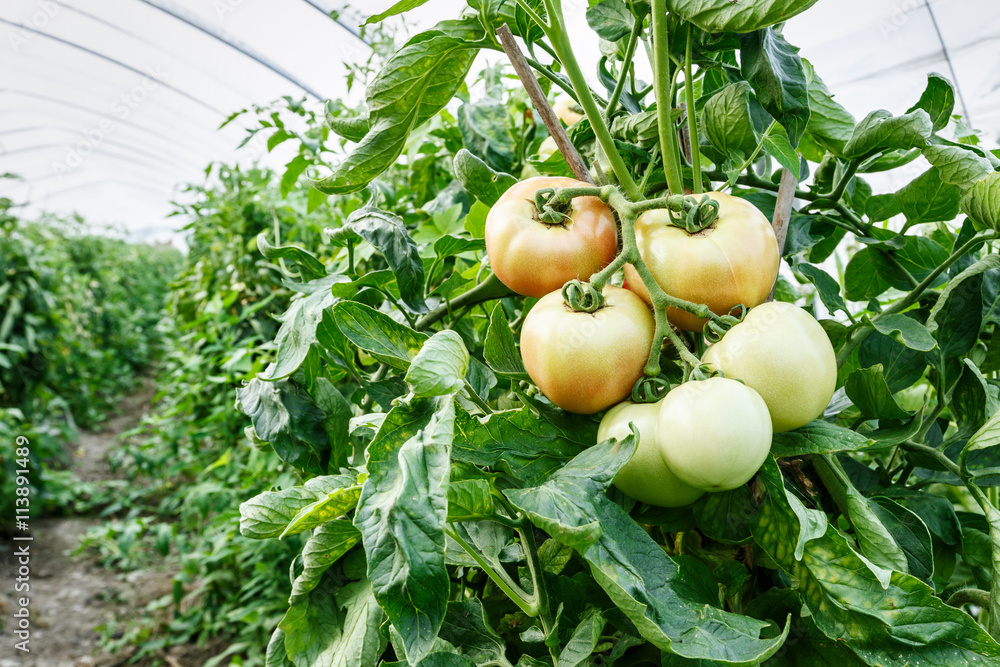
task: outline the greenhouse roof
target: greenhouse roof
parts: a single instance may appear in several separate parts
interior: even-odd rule
[[[264,162],[275,166],[288,158],[279,150],[268,156],[260,145],[237,151],[249,119],[218,129],[232,112],[286,95],[318,101],[347,95],[343,64],[365,59],[368,49],[357,28],[367,14],[389,7],[389,0],[358,4],[333,20],[328,13],[342,4],[331,0],[119,0],[59,2],[55,0],[9,0],[0,5],[4,42],[0,47],[0,172],[19,174],[20,180],[3,180],[3,195],[37,210],[81,214],[92,222],[123,224],[134,239],[169,238],[179,221],[166,218],[182,184],[203,181],[205,166],[214,161]],[[813,9],[787,23],[785,35],[815,67],[839,101],[858,117],[877,107],[901,114],[914,104],[925,87],[927,72],[938,72],[955,82],[959,95],[956,107],[992,147],[1000,136],[1000,3],[990,0],[819,0]],[[595,71],[598,38],[584,27],[586,2],[566,0],[563,8],[578,28],[577,52],[587,71]],[[432,0],[406,17],[410,33],[459,13],[462,4],[453,0]]]

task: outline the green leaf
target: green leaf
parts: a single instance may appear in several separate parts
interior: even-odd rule
[[[773,434],[771,453],[777,457],[790,457],[811,454],[837,453],[877,449],[885,446],[854,431],[820,420],[815,420],[807,425],[791,431]]]
[[[470,193],[487,206],[492,206],[500,197],[504,193],[518,181],[509,174],[496,172],[492,169],[482,160],[463,148],[456,155],[454,161],[454,168],[455,176]],[[473,233],[473,236],[480,237],[483,235]]]
[[[316,188],[327,194],[345,194],[361,190],[386,169],[400,156],[411,132],[434,116],[448,104],[462,85],[478,50],[472,45],[484,39],[483,30],[475,16],[459,20],[443,21],[430,30],[414,36],[386,62],[367,89],[370,129],[363,139],[345,160],[339,164],[331,175],[313,184]]]
[[[349,519],[341,519],[325,523],[317,527],[304,546],[301,555],[303,569],[293,582],[290,603],[294,605],[299,598],[307,594],[317,586],[323,573],[359,542],[362,536]]]
[[[700,531],[706,536],[716,541],[726,544],[743,544],[751,539],[749,524],[749,519],[755,510],[749,486],[744,485],[735,489],[719,492],[707,493],[695,502],[692,508]]]
[[[839,156],[843,155],[844,148],[853,134],[856,123],[855,119],[844,107],[834,100],[832,94],[807,60],[803,59],[802,62],[808,85],[810,117],[806,127],[806,132],[823,147]]]
[[[490,319],[490,324],[484,344],[483,354],[486,361],[497,374],[517,380],[529,380],[507,320],[506,314],[502,303],[498,303],[494,306]]]
[[[350,341],[373,356],[380,361],[400,370],[406,370],[423,345],[427,337],[394,320],[387,315],[360,303],[349,301],[341,301],[334,306],[333,311],[337,326]]]
[[[950,221],[958,215],[962,194],[959,188],[942,180],[941,171],[933,167],[896,192],[895,197],[909,224],[945,221]]]
[[[891,493],[892,498],[906,507],[919,517],[925,524],[931,533],[943,541],[946,545],[956,546],[961,543],[962,535],[962,528],[952,503],[948,498],[924,491],[913,492],[908,489],[889,489],[899,493]]]
[[[256,434],[260,439],[269,443],[280,458],[290,464],[312,474],[324,474],[329,460],[331,447],[323,426],[326,416],[304,389],[291,381],[284,380],[271,382],[255,378],[247,385],[237,389],[238,404],[243,413],[250,417]]]
[[[815,284],[818,293],[823,303],[831,313],[841,310],[847,312],[846,303],[840,293],[840,285],[834,278],[818,267],[806,263],[796,264],[795,268]]]
[[[602,39],[612,42],[616,42],[630,34],[635,22],[634,18],[623,0],[603,0],[587,9],[586,14],[587,23]]]
[[[482,238],[467,238],[449,234],[441,237],[433,244],[434,251],[438,258],[442,259],[468,252],[479,252],[485,250],[485,244]]]
[[[267,242],[266,233],[261,233],[256,238],[258,251],[266,258],[271,260],[282,259],[288,260],[297,266],[301,278],[305,281],[310,281],[327,276],[326,267],[313,255],[300,247],[292,245],[280,246],[272,246]]]
[[[786,169],[787,169],[798,179],[800,175],[800,159],[798,154],[788,141],[785,134],[776,134],[772,133],[767,135],[763,138],[763,143],[765,150],[781,164]]]
[[[902,213],[902,209],[893,192],[888,194],[874,195],[867,200],[865,206],[865,212],[872,222],[877,222],[887,220]]]
[[[348,511],[356,507],[361,491],[361,484],[355,484],[329,493],[326,497],[322,497],[313,503],[300,509],[288,524],[279,538],[289,535],[301,533],[315,528],[344,515]]]
[[[470,360],[468,351],[460,335],[453,330],[445,330],[435,334],[424,343],[420,351],[412,360],[405,378],[415,396],[423,398],[427,397],[453,395],[463,388]]]
[[[950,82],[944,77],[936,73],[929,73],[927,86],[916,104],[906,112],[909,113],[921,109],[928,113],[933,125],[933,131],[938,132],[945,128],[950,121],[955,105],[955,92]]]
[[[353,452],[353,444],[350,438],[350,420],[354,416],[351,404],[326,377],[320,377],[316,379],[313,394],[316,404],[325,414],[323,426],[331,446],[331,451],[329,465],[331,469],[338,469],[346,467]]]
[[[282,198],[287,197],[289,193],[293,190],[299,178],[310,165],[310,161],[302,155],[297,155],[287,164],[280,183],[280,191]]]
[[[368,473],[353,521],[361,533],[368,562],[368,574],[375,597],[402,638],[408,661],[415,665],[432,651],[447,608],[450,584],[444,558],[450,449],[453,435],[455,410],[452,397],[427,400],[414,399],[410,404],[398,405],[389,412],[368,449]]]
[[[870,501],[870,506],[881,522],[889,531],[893,539],[903,552],[906,558],[909,573],[918,578],[929,583],[933,573],[933,552],[930,532],[920,517],[913,512],[888,497],[873,497]]]
[[[912,287],[907,277],[897,268],[896,263],[918,281],[922,280],[940,266],[950,254],[947,249],[929,237],[911,235],[902,237],[905,241],[903,247],[896,250],[869,247],[865,249],[873,251],[871,259],[878,274],[891,286],[907,292]],[[897,262],[889,262],[889,253]]]
[[[767,28],[740,35],[740,53],[742,74],[751,85],[758,101],[765,110],[785,128],[791,147],[796,146],[805,130],[810,116],[808,86],[804,69],[797,48],[788,43],[780,33],[770,28]],[[798,161],[796,157],[793,172],[798,176]]]
[[[469,212],[466,217],[464,225],[465,230],[475,239],[483,239],[485,232],[485,224],[489,211],[489,206],[485,204],[481,200],[477,200],[472,205]]]
[[[329,665],[333,667],[365,667],[375,663],[388,644],[378,630],[386,615],[374,599],[370,582],[365,580],[350,583],[338,588],[327,573],[316,588],[306,597],[297,598],[279,624],[285,635],[285,648],[290,659],[297,665]]]
[[[798,520],[789,503],[779,469],[773,461],[767,460],[758,474],[763,496],[753,527],[753,534],[761,549],[795,580],[812,617],[826,636],[849,647],[868,664],[895,667],[918,665],[949,667],[959,664],[987,664],[1000,656],[1000,646],[969,616],[960,610],[949,607],[935,595],[931,587],[910,575],[893,571],[886,588],[848,544],[845,538],[831,527],[823,537],[811,540],[805,546],[802,560],[795,560],[793,548],[800,530]]]
[[[583,664],[590,664],[590,657],[600,641],[602,633],[607,622],[603,615],[600,611],[593,611],[580,622],[558,656],[556,667],[577,667]]]
[[[345,226],[369,243],[384,257],[396,279],[402,301],[411,311],[419,313],[428,312],[423,298],[425,274],[423,265],[416,244],[410,236],[402,219],[392,213],[368,205],[352,213],[349,217]]]
[[[799,526],[799,532],[794,551],[794,560],[801,561],[804,556],[805,547],[810,541],[824,536],[828,527],[828,520],[824,511],[807,509],[794,494],[788,494],[787,498],[790,508],[797,518]]]
[[[973,222],[977,230],[995,230],[1000,228],[1000,172],[995,172],[975,183],[961,201],[961,209]]]
[[[904,314],[890,313],[866,320],[874,329],[913,350],[928,351],[932,350],[937,344],[932,335],[930,326],[925,326],[916,320]]]
[[[508,173],[514,166],[516,145],[507,129],[507,109],[501,101],[491,97],[487,97],[476,103],[464,103],[459,107],[457,115],[458,126],[466,149],[485,161],[489,168]]]
[[[365,21],[364,26],[379,23],[390,17],[399,15],[421,6],[429,0],[399,0],[388,9],[378,14],[371,16]]]
[[[933,325],[934,334],[938,341],[941,359],[946,359],[963,356],[969,352],[976,343],[982,324],[983,303],[982,298],[983,273],[974,273],[961,280],[953,279],[939,297],[932,315],[934,319],[929,321],[929,328]],[[965,271],[973,270],[974,265]]]
[[[605,490],[632,453],[632,436],[620,442],[610,440],[591,447],[548,478],[540,487],[504,491],[512,503],[527,513],[535,525],[575,548],[589,565],[593,576],[618,607],[635,625],[641,635],[660,649],[693,659],[712,660],[725,665],[755,665],[773,655],[785,640],[788,630],[770,638],[759,636],[769,624],[707,605],[685,580],[677,565],[622,508],[605,497]]]
[[[337,274],[331,274],[307,283],[310,288],[308,295],[302,293],[294,295],[288,309],[276,319],[282,323],[274,339],[274,344],[277,348],[275,363],[259,376],[263,379],[274,380],[285,379],[294,373],[304,362],[313,344],[317,343],[317,331],[323,318],[329,316],[328,309],[337,300],[330,288],[335,284],[350,282],[348,277]]]
[[[817,0],[756,0],[751,3],[736,3],[731,0],[667,0],[667,7],[669,12],[693,23],[698,27],[710,33],[727,32],[745,33],[755,31],[787,20],[811,7]]]
[[[856,369],[848,375],[844,387],[847,395],[861,411],[863,415],[871,419],[884,419],[907,420],[911,415],[897,404],[887,385],[883,372],[883,368],[880,364],[868,368]]]
[[[370,128],[369,120],[367,115],[345,117],[337,114],[337,110],[334,106],[332,101],[327,101],[324,114],[326,123],[334,133],[343,138],[356,143],[361,141],[368,132]]]
[[[924,351],[910,349],[892,337],[878,333],[873,333],[864,340],[858,350],[858,360],[863,368],[881,364],[884,370],[884,375],[890,390],[894,393],[912,385],[923,375],[926,364]]]
[[[967,459],[970,454],[981,451],[991,450],[1000,445],[1000,412],[994,412],[980,429],[971,436],[965,445],[961,453],[961,460]]]
[[[852,160],[865,158],[880,152],[899,149],[924,148],[932,132],[932,123],[927,113],[922,110],[896,117],[883,109],[871,113],[857,125],[853,134],[844,149],[844,157]]]
[[[473,521],[490,518],[494,515],[494,508],[490,484],[486,480],[480,479],[451,481],[448,486],[448,522]]]
[[[855,253],[849,262],[845,270],[845,296],[848,301],[865,301],[879,296],[889,288],[890,284],[880,276],[876,269],[873,249],[866,247]]]
[[[240,504],[240,531],[243,536],[253,539],[265,539],[279,537],[301,509],[340,491],[353,488],[356,484],[356,479],[348,474],[314,477],[301,486],[291,487],[285,490],[264,492]]]
[[[993,269],[1000,269],[1000,256],[993,254],[989,254],[976,262],[951,279],[939,295],[928,317],[926,329],[933,334],[939,327],[938,319],[939,315],[953,293],[966,281]]]
[[[265,667],[295,667],[294,663],[289,659],[285,647],[285,636],[284,632],[280,627],[276,627],[268,644],[265,655]]]
[[[933,167],[938,169],[941,180],[945,183],[957,186],[961,191],[965,192],[976,182],[993,173],[994,169],[990,161],[973,151],[963,147],[943,145],[930,145],[923,150],[923,155]]]
[[[506,658],[506,644],[493,628],[488,619],[481,600],[477,598],[471,598],[466,600],[450,602],[439,636],[457,647],[477,665],[510,665]]]
[[[453,459],[495,468],[508,473],[526,484],[535,484],[596,441],[597,421],[553,412],[543,412],[526,406],[519,409],[500,411],[481,419],[459,410],[456,419],[455,438],[452,453]]]
[[[738,154],[748,158],[757,147],[757,140],[749,109],[750,84],[742,81],[728,85],[711,97],[705,105],[702,118],[703,129],[712,145],[727,156]]]

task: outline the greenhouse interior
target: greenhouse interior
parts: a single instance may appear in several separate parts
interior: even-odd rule
[[[986,0],[130,0],[7,0],[0,16],[0,667],[625,667],[1000,666],[1000,3]]]

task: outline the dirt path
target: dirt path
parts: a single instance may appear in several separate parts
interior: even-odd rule
[[[78,667],[116,664],[121,659],[93,658],[100,636],[97,626],[109,622],[122,613],[136,598],[137,580],[133,577],[125,578],[96,564],[90,556],[69,556],[89,528],[100,524],[101,519],[72,517],[36,520],[32,525],[30,591],[31,634],[28,654],[13,648],[16,641],[11,624],[15,594],[13,587],[16,567],[13,562],[11,545],[0,543],[0,615],[4,629],[0,634],[0,667]],[[99,432],[81,432],[78,446],[74,454],[74,471],[82,480],[96,482],[115,478],[108,466],[107,453],[118,445],[119,435],[137,425],[149,409],[156,388],[148,379],[132,394],[121,400],[118,415],[109,420]]]

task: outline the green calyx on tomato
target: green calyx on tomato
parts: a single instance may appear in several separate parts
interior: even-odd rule
[[[687,505],[698,499],[705,492],[681,481],[668,466],[661,455],[657,437],[660,403],[636,403],[626,401],[611,408],[604,416],[598,429],[598,442],[610,439],[622,440],[631,433],[630,422],[636,427],[639,437],[633,457],[620,469],[614,481],[615,486],[626,495],[635,500],[662,507],[679,507]]]
[[[773,228],[765,216],[750,202],[724,193],[712,192],[707,195],[718,203],[718,215],[711,225],[693,234],[673,224],[674,214],[668,209],[653,209],[642,213],[635,222],[635,237],[639,252],[657,283],[668,295],[697,304],[705,304],[715,314],[724,315],[739,304],[752,307],[765,301],[776,280],[780,255]],[[667,308],[667,317],[678,328],[690,331],[701,330],[706,321],[688,312],[675,308]],[[650,304],[650,295],[634,267],[629,264],[623,269],[630,288]]]
[[[558,290],[569,280],[586,280],[609,264],[616,256],[618,243],[617,228],[612,210],[597,197],[575,197],[559,217],[562,222],[543,221],[536,205],[536,193],[541,189],[588,187],[588,183],[560,177],[536,177],[515,184],[495,203],[487,217],[485,229],[486,248],[492,269],[500,281],[519,294],[531,297],[541,297]]]
[[[721,491],[736,488],[746,483],[755,474],[769,454],[772,435],[771,421],[766,404],[759,394],[751,388],[735,380],[719,378],[687,382],[669,392],[660,403],[657,428],[657,444],[665,463],[679,479],[693,487],[707,491]]]
[[[642,377],[653,339],[655,326],[653,316],[647,305],[632,292],[613,286],[604,286],[604,305],[594,312],[575,312],[566,306],[559,291],[549,293],[536,303],[525,318],[521,333],[521,353],[525,367],[532,380],[552,403],[567,411],[580,414],[592,414],[620,402],[629,396],[635,383]]]
[[[774,433],[800,428],[822,415],[836,389],[837,365],[835,352],[823,327],[808,313],[794,305],[782,302],[769,302],[751,309],[742,322],[736,325],[717,343],[709,347],[703,357],[704,361],[728,377],[740,380],[760,394],[769,409]]]

